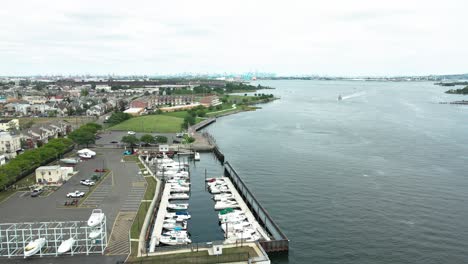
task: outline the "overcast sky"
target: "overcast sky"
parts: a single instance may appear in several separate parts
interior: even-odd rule
[[[0,9],[0,75],[55,74],[167,74],[190,72],[202,73],[245,72],[249,71],[272,72],[280,74],[310,74],[347,76],[468,73],[468,0],[421,1],[417,0],[359,0],[249,1],[205,1],[195,0],[185,1],[85,0],[46,0],[34,1],[13,0],[2,2]]]

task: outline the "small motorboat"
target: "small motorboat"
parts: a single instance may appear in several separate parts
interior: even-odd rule
[[[221,216],[226,214],[239,212],[239,213],[243,211],[239,210],[235,210],[232,208],[227,208],[222,210],[218,213],[218,217],[222,217]]]
[[[166,219],[163,223],[163,228],[169,230],[186,230],[187,228],[187,223],[186,221],[180,222],[174,222],[172,221],[166,222]]]
[[[241,210],[235,210],[232,208],[222,209],[218,214],[218,218],[221,220],[223,218],[238,215],[245,215],[245,213]]]
[[[229,223],[232,222],[237,222],[247,220],[247,219],[246,215],[238,214],[240,215],[233,215],[227,214],[229,215],[224,215],[226,216],[220,219],[220,223],[223,224],[227,222]]]
[[[169,180],[168,180],[165,182],[173,185],[177,185],[185,187],[188,187],[192,184],[185,179],[178,178],[174,178]]]
[[[233,201],[218,201],[217,203],[216,201],[215,207],[214,205],[215,210],[220,210],[230,208],[240,208],[239,204],[237,202]]]
[[[39,252],[44,245],[46,241],[46,239],[44,238],[39,238],[35,240],[28,243],[27,245],[24,249],[24,257],[29,257]]]
[[[165,218],[170,218],[178,220],[187,220],[191,218],[191,215],[187,212],[168,212],[167,214],[166,212]]]
[[[235,196],[233,194],[227,193],[223,193],[221,194],[217,194],[213,196],[213,199],[216,201],[224,200],[229,199],[235,199]]]
[[[160,240],[160,243],[168,245],[181,245],[190,244],[191,242],[191,240],[187,237],[168,236],[161,236],[159,242]]]
[[[170,192],[173,193],[181,193],[188,192],[190,191],[190,187],[177,185],[175,184],[171,184],[170,187]]]
[[[190,198],[190,196],[186,193],[173,193],[169,195],[168,199],[171,200],[186,200]]]
[[[67,252],[71,250],[72,247],[76,240],[74,238],[70,238],[66,240],[65,240],[62,242],[57,250],[57,252],[58,254],[62,254]]]
[[[189,204],[187,203],[173,204],[169,203],[167,206],[167,208],[173,210],[177,211],[182,210],[187,210],[189,206]]]
[[[248,228],[253,228],[251,224],[247,221],[241,221],[239,222],[227,222],[221,225],[221,227],[225,233],[228,229],[228,231],[232,231],[241,230]]]
[[[175,228],[174,230],[168,231],[162,233],[163,236],[167,236],[182,237],[188,237],[189,235],[188,231],[180,229],[181,228]]]
[[[103,223],[102,222],[104,218],[104,214],[101,209],[94,209],[92,212],[91,216],[89,218],[87,223],[89,227],[94,227],[101,223]]]
[[[195,152],[194,156],[194,160],[196,161],[200,161],[200,153],[199,152]]]
[[[100,236],[102,232],[100,228],[97,228],[93,230],[89,233],[88,237],[91,239],[94,239],[99,237]]]

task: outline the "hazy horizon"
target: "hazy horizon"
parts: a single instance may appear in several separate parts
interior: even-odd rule
[[[408,1],[398,0],[390,2],[364,0],[352,1],[288,1],[274,2],[265,0],[252,2],[243,0],[229,3],[217,1],[178,1],[172,2],[132,1],[130,6],[127,1],[86,1],[73,2],[52,0],[40,1],[17,0],[3,3],[0,13],[0,76],[57,75],[168,75],[182,73],[273,72],[280,76],[303,75],[312,75],[346,77],[379,76],[421,76],[465,73],[468,68],[463,58],[468,56],[468,29],[465,25],[465,12],[468,8],[468,2],[458,0],[436,1]]]

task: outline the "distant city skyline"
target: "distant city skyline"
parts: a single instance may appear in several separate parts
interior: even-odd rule
[[[202,74],[242,73],[249,72],[270,72],[280,76],[309,75],[353,77],[358,76],[418,76],[467,73],[468,65],[463,58],[468,57],[468,29],[466,25],[465,12],[468,8],[468,2],[459,0],[435,1],[407,1],[399,0],[388,2],[364,0],[350,1],[237,1],[229,3],[224,1],[132,1],[130,6],[128,1],[60,1],[56,0],[36,1],[17,0],[4,2],[0,11],[0,76],[51,75],[170,75],[187,73]]]

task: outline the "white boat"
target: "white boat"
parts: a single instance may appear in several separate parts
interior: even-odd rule
[[[158,170],[157,172],[157,176],[162,176],[164,175],[166,177],[174,177],[185,178],[189,178],[189,174],[187,171],[177,170],[164,170],[164,173],[162,170]]]
[[[233,194],[227,193],[220,193],[222,194],[217,194],[213,196],[213,199],[216,201],[224,200],[229,199],[235,199],[235,196]]]
[[[166,218],[170,218],[177,219],[187,220],[191,218],[191,215],[186,212],[167,212],[165,216]]]
[[[229,223],[233,222],[237,222],[247,220],[247,218],[245,214],[239,214],[237,215],[225,215],[224,217],[220,218],[220,223],[223,224],[227,222]]]
[[[260,239],[260,235],[252,228],[248,227],[241,230],[235,230],[231,231],[228,233],[228,237],[231,237],[236,239],[237,240],[241,240],[247,242],[251,242],[256,241]]]
[[[89,218],[87,223],[89,227],[94,227],[101,223],[103,223],[102,222],[104,218],[104,214],[101,209],[94,209],[92,212],[91,216]]]
[[[228,186],[211,186],[213,187],[209,187],[210,192],[213,194],[230,193],[230,190]]]
[[[215,210],[220,210],[230,208],[240,208],[239,204],[237,202],[233,201],[218,201],[217,203],[216,201],[215,207],[214,205]]]
[[[170,192],[173,193],[181,193],[188,192],[190,191],[190,187],[183,186],[177,185],[172,185],[168,186],[170,187]]]
[[[218,214],[218,218],[220,219],[224,217],[226,215],[241,215],[245,214],[244,211],[237,209],[228,208],[228,209],[221,210]]]
[[[79,154],[84,153],[88,153],[93,156],[97,155],[95,154],[97,153],[89,149],[85,148],[86,149],[82,149],[76,152]]]
[[[80,156],[78,157],[85,159],[91,159],[93,156],[87,153],[82,153],[77,155]]]
[[[60,162],[67,164],[69,164],[74,165],[78,163],[78,160],[73,158],[63,158],[65,159],[60,159]]]
[[[187,203],[173,204],[169,203],[167,206],[168,209],[179,211],[177,210],[187,210],[189,206],[189,204]]]
[[[89,233],[88,237],[91,239],[94,239],[99,237],[100,236],[102,232],[100,228],[97,228],[93,230]]]
[[[65,240],[62,242],[57,250],[57,252],[58,254],[62,254],[67,252],[71,250],[72,247],[76,240],[74,238],[70,238],[66,240]]]
[[[163,228],[169,230],[186,230],[187,228],[187,223],[186,221],[180,222],[168,222],[164,221],[163,224]]]
[[[194,160],[196,161],[200,161],[200,153],[199,152],[195,152],[194,156]]]
[[[190,244],[191,242],[191,241],[188,237],[184,237],[166,236],[161,236],[159,242],[163,244],[170,245],[181,245]]]
[[[24,256],[27,257],[31,256],[39,252],[44,245],[46,241],[45,238],[39,238],[35,240],[28,243],[28,244],[24,249]]]
[[[171,200],[184,200],[189,199],[189,195],[186,193],[173,193],[169,195],[168,199]]]
[[[187,187],[191,185],[192,184],[185,179],[181,179],[173,178],[174,179],[167,180],[166,183],[174,185],[177,185]]]
[[[229,232],[238,230],[242,230],[248,228],[253,228],[251,224],[249,222],[245,221],[242,221],[238,222],[228,222],[221,225],[221,227],[225,233],[228,229]]]
[[[174,229],[176,230],[167,231],[162,233],[162,235],[166,236],[183,237],[188,237],[189,235],[188,231],[184,230],[180,230]]]

